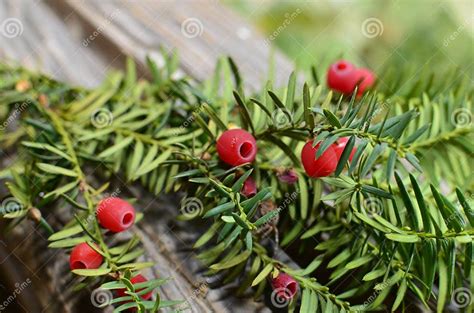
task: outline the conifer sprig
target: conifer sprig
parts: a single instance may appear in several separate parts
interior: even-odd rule
[[[120,177],[128,182],[138,181],[152,193],[186,191],[178,218],[186,220],[206,218],[211,225],[195,244],[200,260],[209,267],[209,274],[223,273],[226,283],[241,277],[239,294],[256,287],[256,298],[264,292],[268,279],[283,271],[293,276],[301,285],[301,299],[288,303],[289,309],[304,312],[342,312],[377,309],[389,305],[393,310],[404,309],[414,298],[426,307],[435,306],[441,313],[460,288],[472,288],[472,244],[474,216],[471,206],[472,180],[469,176],[473,129],[472,123],[459,122],[455,114],[472,112],[472,88],[458,87],[435,92],[432,86],[444,87],[436,80],[425,93],[417,82],[410,88],[373,91],[361,98],[336,96],[319,83],[296,84],[296,74],[291,74],[287,88],[274,88],[270,81],[260,93],[246,94],[236,65],[230,60],[220,60],[213,78],[200,84],[187,77],[175,79],[176,59],[171,56],[163,70],[149,60],[153,81],[137,81],[133,63],[129,61],[127,74],[112,73],[102,86],[94,90],[75,89],[20,69],[0,68],[0,75],[7,77],[0,87],[1,115],[4,121],[24,100],[32,104],[21,115],[21,125],[0,133],[2,147],[17,151],[17,162],[1,174],[10,180],[9,189],[24,209],[6,214],[5,218],[23,219],[33,207],[43,211],[67,204],[76,218],[50,238],[52,247],[67,248],[86,238],[99,243],[109,266],[89,275],[94,277],[119,273],[120,281],[107,283],[101,287],[112,289],[126,286],[140,310],[153,309],[152,303],[141,302],[129,285],[130,272],[150,264],[132,263],[140,253],[136,237],[119,247],[107,248],[97,223],[83,224],[108,185],[95,189],[85,179],[83,169],[92,168],[97,179]],[[256,162],[233,168],[224,167],[216,157],[215,141],[223,131],[234,126],[245,128],[257,137],[259,150]],[[350,137],[333,177],[315,180],[305,177],[299,159],[299,150],[310,137],[320,144],[319,155],[341,137]],[[297,261],[310,257],[296,268],[278,259],[259,231],[273,222],[277,216],[281,247],[299,247],[291,256]],[[244,179],[252,175],[260,191],[248,199],[240,194]],[[284,170],[293,170],[299,178],[296,185],[281,181],[278,175]],[[276,204],[276,210],[262,214],[260,210],[262,203],[270,200]],[[32,85],[26,90],[14,89],[22,78]],[[440,182],[448,183],[447,191],[439,191]],[[357,148],[354,157],[349,161],[351,147]],[[49,101],[39,101],[44,94]],[[336,288],[343,281],[345,289]],[[44,196],[38,200],[40,190]]]

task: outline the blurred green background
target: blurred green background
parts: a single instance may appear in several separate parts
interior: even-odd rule
[[[454,1],[416,0],[330,1],[264,1],[248,0],[227,2],[258,27],[272,44],[278,47],[294,60],[299,68],[306,68],[310,65],[317,65],[319,71],[325,70],[328,64],[341,57],[346,58],[359,66],[367,66],[379,73],[388,66],[397,68],[408,67],[420,72],[424,67],[431,68],[441,72],[448,68],[459,67],[472,82],[474,78],[473,58],[474,54],[473,37],[473,23],[474,1],[470,0]]]

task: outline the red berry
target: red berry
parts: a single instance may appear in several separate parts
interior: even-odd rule
[[[363,94],[364,92],[365,91],[373,85],[375,81],[375,74],[370,70],[366,68],[357,68],[355,72],[355,85],[359,84],[359,87],[357,95],[359,96]]]
[[[333,144],[333,147],[338,159],[339,160],[342,154],[349,139],[349,137],[345,137],[338,139],[336,143]],[[353,148],[351,152],[349,157],[349,161],[352,161],[352,159],[356,151],[356,148]]]
[[[131,204],[126,201],[119,198],[113,197],[103,199],[98,205],[97,208],[97,215],[100,225],[105,228],[113,232],[117,233],[125,230],[132,226],[135,220],[135,210]]]
[[[285,273],[280,272],[277,277],[272,279],[271,284],[272,288],[276,293],[277,296],[286,300],[291,300],[295,296],[298,291],[299,285],[297,281],[291,276]]]
[[[148,281],[143,275],[139,274],[130,279],[131,283],[134,284],[143,283]],[[117,295],[118,297],[122,297],[127,296],[126,291],[126,289],[121,289],[117,290]],[[143,295],[141,295],[141,298],[144,300],[149,300],[152,296],[152,291],[149,292]],[[141,291],[146,288],[142,288],[134,291],[137,293]]]
[[[70,255],[69,261],[71,270],[80,269],[95,269],[99,268],[103,261],[103,256],[88,245],[85,241],[75,246],[72,251]]]
[[[354,65],[349,62],[344,60],[340,60],[329,67],[327,75],[327,83],[330,88],[339,92],[346,94],[351,94],[353,91],[356,83],[355,78],[356,78],[355,73],[356,69]]]
[[[249,198],[253,196],[257,193],[257,188],[256,183],[254,179],[250,177],[248,177],[245,181],[242,188],[241,192],[245,197]]]
[[[304,168],[308,176],[315,178],[316,177],[324,177],[329,175],[335,171],[338,162],[338,158],[335,151],[333,146],[329,146],[320,157],[316,159],[316,153],[320,145],[320,142],[314,147],[312,148],[313,140],[309,140],[305,145],[302,150],[301,157]]]
[[[257,146],[255,138],[251,134],[246,131],[242,129],[231,129],[226,131],[221,135],[217,141],[217,151],[219,156],[222,161],[230,165],[235,166],[254,161],[256,156],[257,150]]]

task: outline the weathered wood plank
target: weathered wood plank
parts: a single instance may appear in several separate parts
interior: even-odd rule
[[[8,1],[0,1],[0,21],[3,28],[0,37],[0,58],[37,70],[44,72],[60,80],[89,87],[98,85],[102,80],[109,62],[102,60],[94,53],[83,46],[71,36],[62,20],[55,15],[43,2],[35,1]],[[5,27],[10,27],[10,35],[3,35],[9,30]]]
[[[232,11],[213,0],[183,1],[153,1],[149,0],[135,1],[99,1],[87,0],[83,1],[67,0],[68,5],[95,29],[101,29],[103,34],[127,54],[133,56],[139,63],[144,64],[145,56],[150,55],[160,62],[156,50],[161,46],[179,51],[182,67],[190,75],[199,79],[207,78],[212,73],[217,58],[228,55],[234,58],[246,80],[246,88],[253,89],[261,86],[267,76],[272,52],[264,37]],[[275,78],[277,84],[285,83],[293,68],[292,64],[279,51],[274,51],[273,55],[275,64],[278,74]]]

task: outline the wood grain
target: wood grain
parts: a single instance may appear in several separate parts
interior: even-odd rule
[[[22,32],[11,38],[0,34],[0,58],[32,69],[41,71],[61,80],[88,87],[96,86],[102,81],[107,64],[92,52],[81,45],[70,34],[62,20],[51,11],[44,3],[36,1],[0,1],[0,22],[4,22],[8,19],[15,18]]]
[[[162,61],[157,49],[162,46],[169,50],[175,49],[179,52],[182,68],[189,74],[198,79],[203,79],[212,74],[216,60],[220,57],[229,55],[235,60],[246,79],[245,83],[248,89],[255,89],[261,87],[268,75],[270,59],[273,58],[278,74],[275,79],[276,84],[284,84],[293,68],[292,64],[278,51],[273,52],[264,37],[255,29],[247,24],[244,20],[229,9],[223,6],[216,1],[154,1],[150,0],[134,1],[88,1],[66,0],[72,10],[83,18],[95,29],[101,29],[103,34],[127,54],[133,56],[139,63],[144,64],[145,56],[149,55],[159,63]]]

